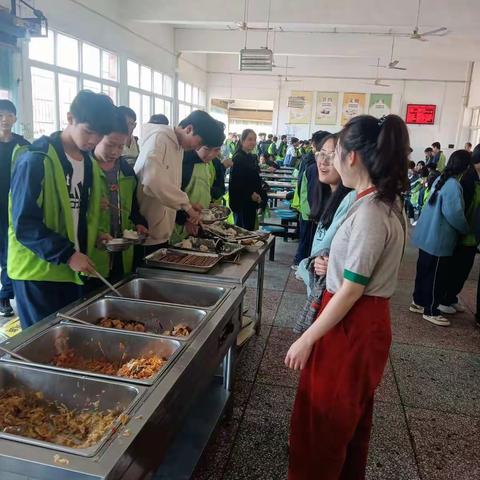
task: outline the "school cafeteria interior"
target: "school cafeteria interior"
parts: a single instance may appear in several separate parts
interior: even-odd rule
[[[0,0],[0,480],[480,480],[480,0],[235,0],[138,0]]]

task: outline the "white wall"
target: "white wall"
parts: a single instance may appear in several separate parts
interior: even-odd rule
[[[209,71],[218,73],[209,73],[209,98],[221,98],[271,100],[275,101],[274,116],[274,129],[278,134],[289,133],[302,138],[309,138],[314,131],[321,129],[335,132],[341,129],[340,124],[328,126],[318,126],[314,124],[315,110],[315,99],[310,125],[289,125],[287,102],[292,90],[374,93],[393,93],[392,112],[404,117],[407,103],[421,103],[437,105],[435,125],[409,126],[412,147],[414,151],[413,159],[422,160],[424,148],[434,141],[440,141],[448,155],[447,144],[455,144],[457,148],[462,139],[459,135],[460,120],[463,116],[463,99],[467,67],[466,62],[436,68],[434,63],[428,74],[429,80],[423,79],[417,80],[413,79],[415,72],[413,68],[405,72],[387,70],[382,78],[395,75],[413,78],[401,80],[383,80],[392,87],[379,87],[372,85],[375,74],[375,69],[364,68],[365,59],[356,63],[356,59],[349,59],[355,67],[349,70],[343,62],[330,59],[322,59],[323,64],[327,60],[329,67],[319,68],[313,59],[293,60],[295,68],[287,71],[288,77],[299,82],[285,82],[281,75],[275,75],[234,73],[235,60],[232,55],[209,55]],[[331,76],[342,74],[333,78],[321,78],[321,74]],[[441,81],[442,71],[449,80]],[[276,62],[284,64],[285,60],[280,57]],[[343,96],[339,97],[339,112]],[[347,75],[360,78],[345,78]]]
[[[472,79],[470,89],[468,105],[469,108],[473,108],[480,107],[480,62],[475,62],[473,68]]]

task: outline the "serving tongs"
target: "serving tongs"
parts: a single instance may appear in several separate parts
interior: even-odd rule
[[[88,322],[84,320],[79,319],[79,318],[67,315],[60,312],[58,312],[57,315],[57,317],[67,320],[84,325],[91,327],[93,326],[92,323]]]
[[[0,346],[0,351],[1,351],[11,356],[12,357],[27,363],[35,363],[37,362],[33,362],[25,357],[19,354],[12,351],[1,345]]]

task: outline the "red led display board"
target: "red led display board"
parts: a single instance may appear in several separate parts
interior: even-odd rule
[[[435,120],[436,109],[436,105],[420,104],[408,104],[406,114],[406,124],[416,124],[433,125]]]

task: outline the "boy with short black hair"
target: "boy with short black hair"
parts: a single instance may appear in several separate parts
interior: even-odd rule
[[[441,149],[441,143],[437,142],[432,143],[433,156],[432,161],[436,166],[436,170],[438,170],[441,174],[445,168],[447,162],[446,161],[446,157],[442,150]]]
[[[98,219],[90,215],[92,200],[97,185],[93,182],[91,152],[106,133],[110,133],[115,106],[107,96],[84,90],[77,94],[67,115],[68,125],[64,130],[36,140],[17,160],[13,172],[11,184],[11,221],[9,227],[9,242],[8,271],[13,283],[22,328],[28,327],[81,297],[83,281],[79,274],[94,274],[94,265],[88,255],[87,245],[92,244],[91,238],[97,239]]]
[[[223,126],[206,112],[197,110],[181,121],[178,127],[148,124],[143,127],[141,149],[135,168],[139,183],[138,196],[141,214],[145,217],[148,223],[150,235],[146,242],[146,254],[167,244],[174,230],[176,215],[179,210],[183,210],[186,214],[188,222],[194,225],[199,222],[201,208],[197,205],[191,203],[186,193],[181,190],[182,174],[182,164],[184,152],[192,150],[197,150],[204,145],[217,146],[220,129],[223,143]]]
[[[0,300],[0,316],[8,317],[14,314],[10,301],[14,296],[13,285],[7,273],[8,229],[8,199],[10,188],[10,184],[12,165],[12,155],[16,147],[29,145],[29,143],[23,136],[13,133],[12,129],[17,119],[16,115],[17,113],[15,105],[10,100],[0,100],[0,257],[1,279]]]

